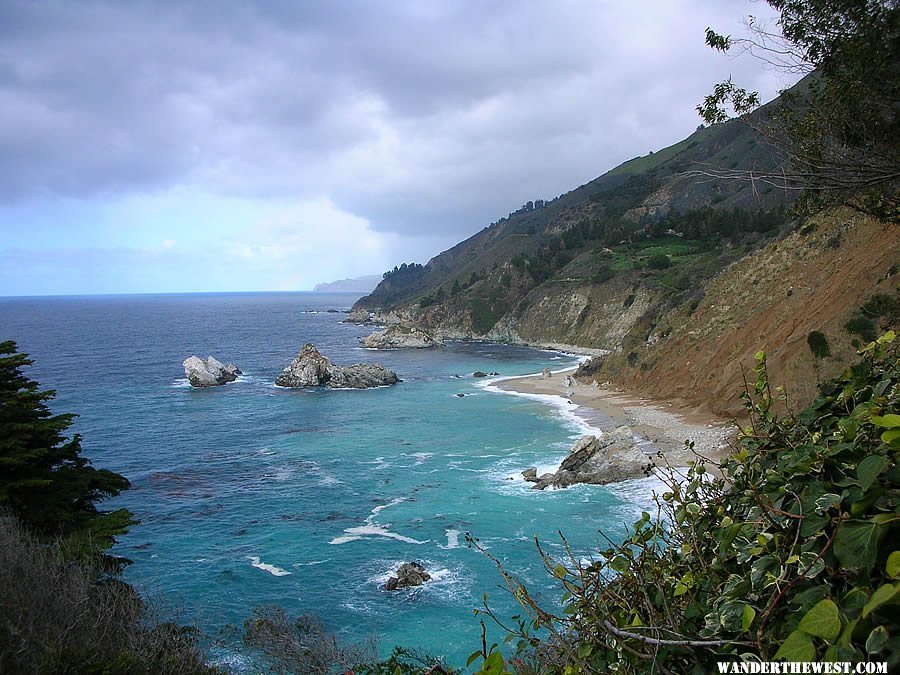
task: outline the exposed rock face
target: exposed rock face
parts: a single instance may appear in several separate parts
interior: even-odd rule
[[[536,467],[530,467],[520,473],[526,482],[537,482],[537,471]]]
[[[361,339],[360,342],[363,347],[375,349],[416,349],[436,347],[442,344],[440,340],[418,328],[412,328],[395,323],[384,330],[374,332],[368,336]]]
[[[544,368],[541,375],[541,379],[547,379],[551,378],[552,374],[549,368]]]
[[[242,373],[238,367],[232,363],[224,365],[211,355],[205,360],[193,355],[183,361],[184,372],[191,385],[195,387],[202,387],[219,386],[235,380]]]
[[[625,425],[605,432],[601,437],[591,436],[584,436],[576,442],[556,473],[542,476],[535,482],[534,489],[543,489],[549,486],[564,487],[579,483],[596,484],[600,485],[644,476],[652,464],[652,460],[636,446],[631,429]]]
[[[422,565],[416,562],[408,562],[401,565],[397,571],[396,576],[391,576],[385,585],[385,589],[389,591],[418,586],[430,580],[431,577]]]
[[[324,356],[311,344],[306,343],[291,364],[278,375],[274,384],[279,386],[296,388],[322,386],[334,388],[350,388],[361,389],[394,384],[400,381],[396,373],[377,364],[356,364],[344,367],[337,366]]]

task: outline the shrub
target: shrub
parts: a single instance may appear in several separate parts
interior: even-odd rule
[[[826,337],[821,331],[811,331],[807,337],[807,343],[814,357],[821,359],[827,358],[831,356],[830,348]]]
[[[470,302],[470,312],[472,329],[479,334],[486,334],[506,312],[507,306],[506,302],[499,298],[490,299],[482,298],[473,298]]]
[[[607,281],[615,276],[615,272],[607,266],[602,266],[591,276],[591,282],[598,285]]]
[[[667,471],[667,491],[657,498],[657,516],[644,512],[622,545],[611,544],[590,561],[564,547],[564,560],[548,555],[537,545],[546,569],[564,588],[562,611],[542,609],[524,587],[488,552],[526,614],[508,628],[511,639],[520,641],[512,665],[522,664],[520,672],[563,673],[607,672],[645,673],[651,663],[660,673],[713,673],[720,661],[887,661],[889,673],[900,665],[896,634],[900,567],[898,504],[900,500],[900,414],[900,372],[894,333],[890,332],[861,351],[862,360],[839,378],[823,384],[815,401],[799,415],[776,416],[772,407],[784,394],[770,388],[764,352],[756,355],[755,381],[743,396],[751,422],[740,433],[731,453],[720,465],[723,478],[710,478],[701,459],[685,473]]]
[[[58,541],[51,544],[39,541],[10,512],[0,513],[0,666],[0,672],[183,673],[216,673],[207,666],[191,630],[160,621],[157,610],[144,603],[133,588],[115,578],[98,578],[98,571],[92,564],[69,561]]]
[[[866,341],[873,341],[876,335],[876,328],[874,322],[867,317],[860,315],[855,315],[845,324],[845,328],[849,333],[858,335]]]
[[[666,269],[671,266],[671,260],[668,255],[662,254],[657,254],[649,257],[646,262],[647,268],[657,270]]]
[[[271,671],[281,673],[302,673],[312,675],[325,675],[336,672],[348,672],[357,675],[410,675],[431,672],[435,675],[451,675],[459,671],[447,667],[440,659],[424,653],[397,647],[387,660],[378,660],[376,643],[372,640],[362,644],[341,644],[333,633],[327,631],[319,618],[311,615],[305,615],[293,620],[279,607],[260,607],[254,609],[252,618],[244,622],[243,642],[256,651],[269,666]]]
[[[865,316],[873,319],[884,318],[889,325],[894,325],[900,322],[900,295],[897,294],[893,295],[879,293],[870,297],[867,301],[861,308],[861,313]]]

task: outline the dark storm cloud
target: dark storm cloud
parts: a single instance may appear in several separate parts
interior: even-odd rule
[[[8,202],[65,195],[82,198],[179,188],[258,198],[299,199],[329,197],[339,206],[370,220],[374,229],[407,233],[438,230],[462,236],[531,198],[552,197],[594,177],[620,161],[678,140],[698,123],[693,107],[713,82],[734,72],[740,80],[773,95],[779,83],[751,62],[730,62],[702,45],[706,25],[735,30],[742,12],[763,11],[766,6],[708,0],[657,2],[361,2],[228,2],[203,3],[111,2],[11,2],[0,4],[0,199]]]

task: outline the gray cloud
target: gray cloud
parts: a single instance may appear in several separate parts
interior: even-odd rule
[[[412,234],[437,231],[462,237],[530,198],[552,197],[594,177],[622,160],[679,140],[699,122],[692,108],[714,83],[730,74],[771,96],[785,84],[753,62],[728,60],[702,45],[706,25],[737,31],[741,11],[765,14],[767,5],[722,3],[718,0],[518,2],[238,2],[110,2],[12,2],[0,4],[0,199],[6,203],[59,196],[83,198],[181,188],[258,198],[301,199],[330,198],[336,205],[369,220],[375,230]]]

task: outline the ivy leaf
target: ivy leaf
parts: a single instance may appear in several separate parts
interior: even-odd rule
[[[775,660],[783,659],[789,662],[808,662],[814,660],[816,652],[811,636],[805,633],[801,630],[794,630],[786,639],[779,648],[774,657]]]
[[[871,416],[871,422],[877,426],[891,429],[900,427],[900,414],[888,414],[884,416]]]
[[[884,584],[877,589],[863,608],[861,617],[865,618],[879,606],[893,600],[900,591],[900,584]]]
[[[801,620],[798,629],[810,635],[822,638],[830,641],[836,639],[840,632],[841,624],[838,609],[834,602],[829,599],[824,599],[811,608]]]
[[[749,605],[744,605],[742,616],[742,631],[746,632],[751,626],[756,615],[756,611]]]
[[[628,569],[630,561],[626,556],[620,555],[616,555],[610,563],[610,567],[614,570],[621,573],[626,571]]]
[[[893,551],[888,557],[886,565],[886,572],[888,577],[892,579],[897,579],[900,575],[900,550],[896,551]]]
[[[900,429],[889,429],[882,433],[881,438],[882,441],[893,448],[900,448]]]
[[[868,571],[873,565],[876,557],[878,539],[880,534],[878,525],[871,521],[846,521],[840,528],[835,536],[834,547],[835,556],[844,566],[858,568]]]
[[[839,506],[842,500],[842,496],[834,493],[827,493],[816,499],[816,513],[822,513],[833,507]]]
[[[886,457],[879,455],[869,455],[859,462],[856,473],[863,491],[867,491],[872,484],[881,472],[891,464]]]
[[[877,627],[870,632],[865,644],[866,653],[873,654],[882,651],[886,645],[888,640],[888,633],[884,625]]]

